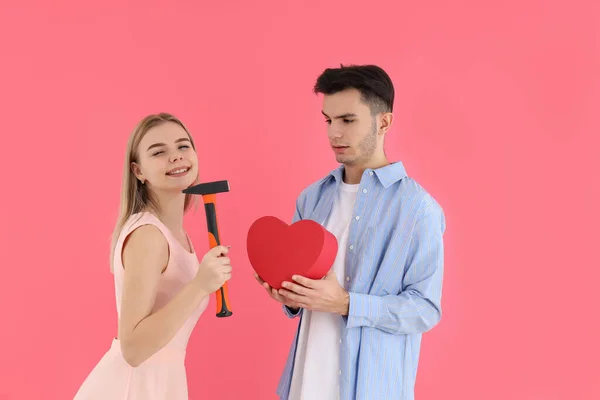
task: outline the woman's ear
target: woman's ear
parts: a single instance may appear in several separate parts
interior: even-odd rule
[[[143,184],[145,183],[145,178],[139,166],[134,162],[132,162],[131,165],[131,169],[136,178]]]

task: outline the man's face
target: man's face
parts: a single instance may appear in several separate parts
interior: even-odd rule
[[[338,162],[347,165],[360,165],[369,161],[372,157],[379,144],[380,138],[377,134],[377,121],[371,114],[370,107],[361,101],[360,91],[354,89],[350,89],[331,95],[325,95],[323,101],[323,111],[328,127],[328,139]]]

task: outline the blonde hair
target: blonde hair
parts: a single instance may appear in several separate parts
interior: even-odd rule
[[[149,208],[159,213],[158,206],[148,191],[147,187],[138,180],[133,171],[132,167],[132,163],[137,162],[139,153],[138,150],[141,140],[150,129],[161,124],[169,122],[175,123],[182,127],[188,135],[193,149],[196,149],[193,139],[185,125],[179,119],[172,115],[167,113],[150,114],[142,119],[134,129],[129,138],[128,142],[123,170],[121,190],[120,209],[116,225],[112,235],[112,239],[110,257],[110,271],[114,272],[114,263],[115,247],[121,231],[124,225],[131,216]],[[184,204],[184,212],[188,210],[196,199],[192,195],[186,194]]]

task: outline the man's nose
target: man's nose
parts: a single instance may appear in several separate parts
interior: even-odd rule
[[[329,135],[331,138],[338,139],[342,137],[342,131],[339,129],[334,128],[330,128],[329,133]]]

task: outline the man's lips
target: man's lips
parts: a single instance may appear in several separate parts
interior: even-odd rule
[[[349,146],[334,146],[336,145],[332,146],[333,150],[337,153],[341,153],[345,151]]]

